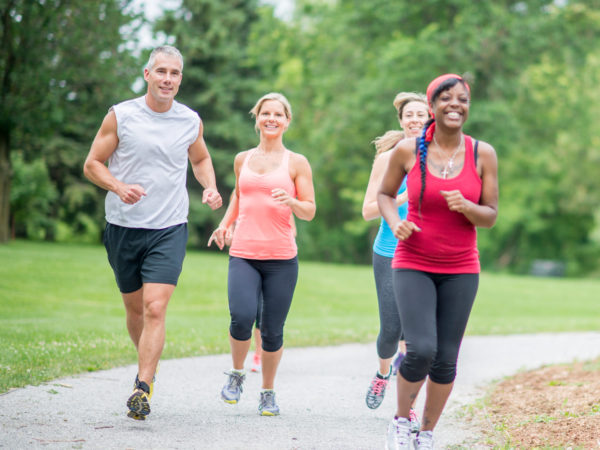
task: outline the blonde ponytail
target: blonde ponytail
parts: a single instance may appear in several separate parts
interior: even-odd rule
[[[383,136],[380,136],[371,142],[375,145],[376,151],[375,158],[377,158],[380,154],[389,150],[393,148],[400,140],[404,139],[405,135],[403,131],[399,130],[391,130],[386,132]]]

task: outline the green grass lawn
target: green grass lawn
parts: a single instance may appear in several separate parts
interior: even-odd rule
[[[66,375],[135,363],[136,355],[126,330],[122,303],[103,247],[15,241],[0,247],[0,392]],[[536,278],[484,273],[481,278],[479,292],[467,330],[468,334],[502,334],[594,330],[600,329],[600,317],[597,297],[600,287],[599,280]],[[285,346],[329,345],[350,342],[370,342],[375,340],[378,332],[378,315],[373,278],[370,266],[337,265],[301,261],[298,285],[286,325]],[[180,281],[169,306],[167,317],[167,338],[163,358],[171,358],[229,352],[227,334],[229,319],[226,291],[227,254],[188,251]]]

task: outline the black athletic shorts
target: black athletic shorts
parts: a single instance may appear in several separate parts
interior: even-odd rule
[[[160,283],[176,285],[181,272],[188,238],[187,224],[185,223],[162,229],[129,228],[107,223],[103,239],[109,262],[114,272],[117,284],[122,293],[129,293],[140,289],[144,283]]]

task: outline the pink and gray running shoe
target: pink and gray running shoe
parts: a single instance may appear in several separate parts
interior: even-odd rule
[[[375,409],[379,407],[384,399],[385,393],[390,376],[386,377],[382,377],[377,373],[373,378],[370,385],[366,395],[366,402],[367,406],[371,409]]]

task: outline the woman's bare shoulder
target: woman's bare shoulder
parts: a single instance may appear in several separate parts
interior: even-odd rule
[[[290,154],[290,163],[295,166],[298,166],[309,165],[308,159],[302,154],[288,150]]]

